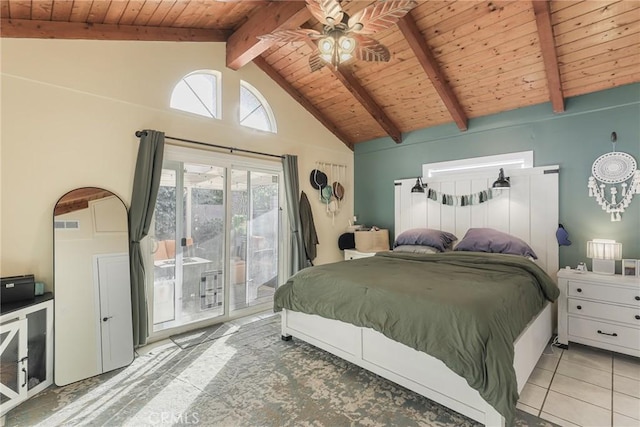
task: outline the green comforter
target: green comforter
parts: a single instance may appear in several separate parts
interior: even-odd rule
[[[394,340],[440,359],[453,371],[463,378],[512,425],[518,396],[516,378],[513,366],[514,351],[513,342],[529,322],[544,306],[546,300],[555,301],[560,292],[550,277],[536,264],[520,256],[488,253],[452,252],[425,255],[384,252],[372,257],[312,267],[300,271],[276,291],[274,305],[275,311],[286,309],[344,321],[358,326],[371,328]]]

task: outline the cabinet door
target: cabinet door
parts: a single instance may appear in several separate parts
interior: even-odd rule
[[[27,361],[27,341],[26,337],[27,325],[27,319],[21,319],[0,325],[0,414],[4,414],[27,398],[27,370],[28,366]]]
[[[25,316],[27,321],[28,375],[28,386],[29,398],[43,390],[51,384],[53,376],[53,306],[52,301],[47,301],[29,309]]]

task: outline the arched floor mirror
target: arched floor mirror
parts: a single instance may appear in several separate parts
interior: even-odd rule
[[[54,209],[54,274],[55,312],[54,381],[56,385],[61,386],[122,367],[132,363],[134,356],[129,268],[128,231],[127,210],[122,200],[110,191],[94,187],[86,187],[73,190],[60,197]]]

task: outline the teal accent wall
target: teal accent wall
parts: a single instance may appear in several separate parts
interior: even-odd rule
[[[560,266],[573,265],[584,260],[590,268],[590,261],[586,257],[586,241],[595,238],[611,238],[623,244],[623,258],[640,259],[640,194],[636,195],[619,222],[610,222],[610,215],[604,212],[594,199],[588,197],[587,183],[594,160],[601,155],[612,151],[611,132],[617,132],[616,151],[628,152],[640,163],[640,84],[633,84],[587,95],[566,99],[565,113],[553,114],[550,103],[528,107],[470,120],[468,132],[460,132],[454,123],[403,134],[403,143],[397,145],[389,138],[382,138],[356,144],[354,153],[355,187],[354,213],[358,216],[358,223],[389,229],[392,236],[394,225],[394,180],[420,176],[422,164],[465,158],[534,150],[534,166],[559,165],[560,221],[568,231],[572,246],[560,246]]]

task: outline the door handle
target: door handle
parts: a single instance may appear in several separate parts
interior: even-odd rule
[[[109,316],[107,317],[103,317],[103,322],[105,322],[112,318],[114,316]]]
[[[19,360],[19,362],[22,366],[22,368],[21,370],[24,374],[24,382],[21,386],[21,387],[25,387],[27,384],[27,380],[28,376],[27,371],[25,367],[25,363],[27,362],[28,358],[28,356],[26,356]]]

